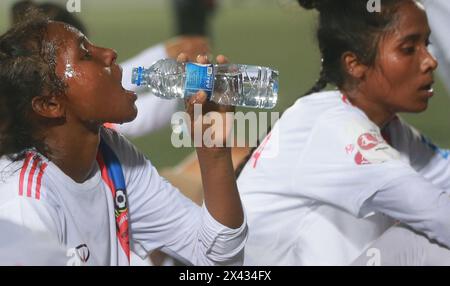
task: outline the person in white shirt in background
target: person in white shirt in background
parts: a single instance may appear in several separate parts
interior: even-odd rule
[[[413,260],[396,259],[406,252],[396,251],[397,257],[388,257],[392,249],[381,249],[381,257],[389,259],[384,264],[416,262],[427,264],[450,264],[448,249],[450,245],[450,169],[449,152],[438,148],[428,139],[397,116],[399,112],[419,113],[425,110],[432,95],[433,73],[438,64],[427,49],[430,33],[424,8],[415,0],[383,0],[381,13],[369,13],[366,0],[298,0],[301,7],[319,10],[319,25],[317,34],[322,60],[320,77],[315,86],[284,113],[271,132],[252,154],[238,178],[238,186],[248,218],[250,232],[245,251],[244,265],[349,265],[377,240],[377,246],[386,246],[382,234],[394,225],[386,237],[410,238],[402,241],[414,257],[416,249],[438,248],[434,241],[445,247],[431,253],[439,256],[424,259],[419,252]],[[415,239],[417,234],[403,235],[406,228],[395,226],[399,221],[424,236],[424,240]],[[338,86],[336,91],[322,91],[328,84]],[[427,242],[426,246],[415,247],[416,241]]]
[[[439,63],[438,71],[447,90],[450,96],[450,39],[448,31],[450,24],[450,1],[446,0],[421,0],[426,10],[430,27],[432,31],[431,38],[431,50],[433,54],[437,59]]]
[[[138,55],[120,64],[124,70],[124,74],[123,83],[125,88],[139,92],[141,91],[131,84],[131,78],[132,68],[145,65],[149,66],[154,62],[160,59],[167,58],[175,58],[182,52],[187,55],[189,61],[195,61],[198,54],[205,55],[211,53],[210,41],[211,35],[210,26],[210,22],[217,6],[216,0],[172,0],[172,7],[174,11],[175,29],[175,37],[162,44],[160,44],[143,51]],[[179,101],[161,99],[154,96],[148,96],[144,89],[136,104],[140,112],[135,120],[129,123],[114,126],[118,131],[130,138],[141,137],[166,126],[170,121],[171,117],[178,105]]]
[[[414,231],[405,226],[397,226],[389,230],[372,245],[355,261],[351,264],[356,266],[367,265],[444,265],[448,264],[448,253],[445,247],[436,243],[430,244],[426,237]],[[421,3],[424,5],[431,31],[431,41],[429,50],[437,60],[439,64],[437,71],[441,78],[443,83],[450,95],[450,54],[450,38],[448,35],[448,28],[450,24],[449,18],[450,14],[450,1],[444,0],[421,0]],[[379,257],[377,257],[377,249],[385,249],[384,259],[376,264]],[[372,255],[367,255],[370,251]]]
[[[107,122],[117,123],[132,121],[137,113],[135,102],[136,94],[123,88],[121,84],[122,74],[120,67],[116,64],[117,54],[111,49],[95,46],[80,32],[73,27],[61,22],[53,22],[30,15],[27,21],[22,22],[0,37],[0,169],[2,174],[0,188],[0,218],[27,228],[46,233],[59,242],[69,252],[68,265],[130,265],[130,247],[143,258],[157,248],[185,263],[197,265],[241,265],[247,233],[246,221],[236,186],[230,148],[196,148],[200,162],[205,192],[203,206],[199,207],[159,176],[152,164],[121,135],[103,126]],[[200,93],[186,101],[187,111],[192,117],[194,103],[203,104],[203,111],[229,111],[207,102],[205,93]],[[198,63],[207,64],[207,57],[199,56]],[[226,58],[218,56],[218,63],[226,63]],[[178,60],[187,61],[187,55],[181,55]],[[203,133],[208,126],[202,126]],[[10,235],[11,240],[18,239]]]

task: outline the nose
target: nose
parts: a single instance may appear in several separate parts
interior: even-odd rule
[[[423,61],[422,64],[422,72],[426,73],[427,72],[432,72],[437,69],[438,65],[438,63],[435,57],[427,50],[426,51],[425,56]]]
[[[116,51],[112,49],[105,48],[103,52],[103,58],[106,66],[110,66],[116,62],[118,56]]]

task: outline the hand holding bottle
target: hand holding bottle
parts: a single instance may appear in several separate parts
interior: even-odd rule
[[[238,106],[269,109],[274,108],[277,102],[278,92],[278,71],[267,67],[236,64],[232,64],[220,63],[212,65],[199,65],[194,63],[178,62],[172,59],[165,59],[155,62],[151,67],[147,68],[142,67],[134,68],[132,72],[132,83],[138,86],[148,86],[153,94],[159,97],[167,99],[182,98],[188,98],[200,90],[204,90],[207,93],[209,100],[222,105]]]
[[[232,106],[228,106],[220,105],[208,100],[207,95],[204,91],[200,91],[185,100],[186,107],[186,111],[189,115],[191,119],[190,133],[193,140],[200,139],[202,140],[201,145],[196,142],[195,146],[203,146],[210,149],[225,149],[221,146],[227,146],[227,139],[231,133],[234,121],[234,114],[235,108]],[[208,64],[209,62],[207,56],[200,56],[196,57],[199,64]],[[220,55],[216,59],[218,64],[224,64],[228,63],[227,57]],[[179,63],[187,61],[187,57],[185,54],[181,54],[178,58]],[[194,112],[197,107],[197,111],[201,108],[201,112]],[[206,131],[208,134],[204,135]]]
[[[217,221],[230,228],[240,228],[244,221],[244,215],[236,183],[231,154],[231,148],[223,147],[211,147],[203,146],[196,148],[198,158],[201,170],[205,204],[208,210]],[[200,91],[185,100],[186,106],[186,110],[189,114],[191,118],[191,136],[195,137],[195,129],[201,130],[202,139],[207,131],[210,130],[216,135],[214,141],[225,143],[233,120],[227,119],[226,113],[232,113],[235,107],[225,106],[221,106],[208,100],[205,92]],[[204,116],[208,116],[213,113],[214,119],[222,119],[223,125],[217,124],[205,124]],[[207,64],[209,59],[205,56],[199,56],[196,61],[200,64]],[[218,56],[216,61],[220,64],[225,64],[228,60],[223,56]],[[187,61],[187,56],[182,54],[178,57],[178,61],[183,62]],[[195,112],[195,105],[202,107],[202,113],[197,115]]]

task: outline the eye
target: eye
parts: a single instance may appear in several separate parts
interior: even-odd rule
[[[402,50],[405,54],[409,55],[414,53],[415,51],[415,46],[405,46],[407,47],[403,47]]]

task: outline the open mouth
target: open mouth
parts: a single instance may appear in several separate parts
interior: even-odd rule
[[[420,90],[425,91],[432,91],[433,89],[432,84],[428,84],[430,85],[426,85],[420,88]]]
[[[121,66],[120,65],[116,65],[117,70],[118,74],[118,79],[121,89],[128,95],[133,99],[136,100],[137,98],[137,94],[133,91],[128,90],[124,88],[122,84],[123,74],[123,70]]]
[[[426,94],[427,97],[432,97],[434,94],[433,86],[434,82],[433,81],[426,84],[419,88],[419,92],[420,91]]]
[[[419,88],[420,91],[425,92],[431,95],[433,94],[433,86],[434,82],[433,81],[426,84]]]

